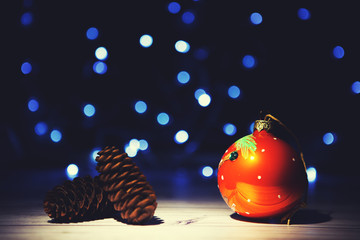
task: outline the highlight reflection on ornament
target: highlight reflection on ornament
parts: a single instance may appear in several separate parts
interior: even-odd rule
[[[288,220],[294,212],[300,207],[304,205],[308,183],[305,164],[302,158],[289,144],[270,133],[270,121],[259,120],[256,121],[253,134],[248,135],[238,140],[227,149],[219,164],[218,175],[218,184],[221,195],[229,207],[238,214],[246,217],[255,218],[262,218],[283,217]]]

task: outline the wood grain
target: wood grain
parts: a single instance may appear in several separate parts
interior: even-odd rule
[[[193,239],[360,239],[360,222],[357,216],[360,207],[356,205],[330,205],[310,206],[306,209],[299,211],[295,216],[290,226],[284,224],[255,221],[249,221],[236,215],[228,208],[224,202],[218,200],[208,201],[186,201],[159,199],[159,206],[155,213],[156,217],[149,225],[143,226],[128,225],[111,218],[85,222],[64,224],[52,223],[48,217],[43,211],[40,200],[29,200],[0,202],[1,206],[0,227],[0,239],[32,239],[36,240],[47,239],[95,239],[99,240],[112,239]]]

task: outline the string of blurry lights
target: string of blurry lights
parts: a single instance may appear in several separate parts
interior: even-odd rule
[[[177,144],[182,145],[188,144],[183,150],[190,154],[195,151],[199,143],[190,140],[195,138],[189,130],[185,127],[181,128],[182,124],[176,121],[173,112],[161,110],[156,113],[152,112],[152,118],[156,120],[157,124],[161,126],[173,126],[168,132],[176,131],[169,139],[163,139],[163,141],[173,141]],[[110,67],[108,61],[110,54],[107,47],[97,40],[103,29],[92,26],[85,29],[81,29],[84,38],[95,43],[92,45],[102,45],[95,48],[93,62],[91,69],[95,75],[101,76],[105,76]],[[212,52],[206,47],[193,47],[191,44],[191,39],[187,40],[179,39],[173,43],[173,47],[178,54],[182,54],[189,61],[194,58],[200,61],[207,59]],[[182,25],[194,25],[199,20],[195,10],[183,8],[180,1],[178,2],[173,1],[165,3],[163,11],[169,12],[169,18],[175,17],[181,19]],[[64,135],[69,134],[62,131],[62,126],[53,126],[50,122],[39,120],[34,127],[34,133],[38,136],[48,136],[51,141],[56,144],[64,140]],[[222,91],[222,96],[224,89],[216,89],[216,86],[211,89],[207,86],[193,89],[194,97],[200,109],[205,109],[211,105],[215,105],[215,99],[222,98],[216,96],[218,91]],[[130,157],[134,157],[140,152],[148,153],[151,148],[151,140],[146,138],[138,139],[129,137],[128,142],[118,144],[124,144],[124,150]],[[30,0],[24,0],[24,11],[20,17],[20,21],[24,29],[31,29],[36,19],[36,15],[33,11],[33,2]],[[162,106],[155,106],[143,99],[143,96],[137,96],[138,100],[134,102],[132,109],[140,116],[152,109],[162,109]],[[255,54],[246,54],[241,57],[241,62],[242,68],[248,71],[254,71],[261,60]],[[174,73],[178,88],[188,85],[193,79],[192,72],[188,69],[181,69]],[[95,118],[99,109],[96,102],[88,102],[79,107],[79,111],[88,119]],[[230,84],[225,88],[227,98],[234,101],[238,101],[243,98],[243,91],[238,84]],[[138,45],[145,51],[153,46],[157,39],[148,33],[145,33],[138,38]],[[27,104],[28,111],[35,113],[39,111],[42,107],[44,99],[34,96],[28,99]],[[247,25],[260,26],[266,21],[261,12],[249,12]],[[222,129],[223,133],[228,136],[234,136],[238,131],[236,122],[225,122],[217,128]],[[22,62],[20,70],[24,78],[34,74],[33,67],[34,63],[29,55],[28,60]],[[293,15],[303,22],[310,21],[313,13],[306,8],[299,8],[297,12]],[[323,144],[328,145],[336,143],[337,137],[336,132],[327,132],[322,135]],[[332,57],[337,60],[341,60],[346,55],[343,46],[337,45],[332,48]],[[67,176],[71,179],[79,175],[79,167],[73,163],[68,163],[66,170]],[[216,171],[212,166],[206,165],[201,167],[200,172],[203,177],[207,178],[211,178]],[[313,167],[309,167],[307,172],[310,183],[316,180],[316,169]],[[351,87],[352,94],[360,94],[360,81],[354,81]],[[96,153],[100,150],[100,146],[94,146],[89,152],[91,161],[95,161]],[[250,133],[252,131],[254,122],[248,124]],[[193,4],[199,4],[202,2],[193,0]],[[219,111],[212,110],[214,115],[219,114]],[[177,129],[173,129],[175,125]],[[193,112],[194,115],[198,113]],[[184,124],[186,126],[190,124]]]

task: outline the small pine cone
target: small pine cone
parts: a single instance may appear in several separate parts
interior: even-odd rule
[[[77,177],[71,181],[65,181],[63,185],[56,186],[46,194],[44,202],[43,201],[44,210],[49,216],[51,218],[58,222],[72,222],[103,218],[110,214],[112,208],[111,204],[108,200],[106,194],[100,186],[100,183],[98,177],[93,178],[89,176],[83,178]]]
[[[99,152],[96,158],[97,164],[96,170],[100,173],[99,177],[103,184],[104,189],[108,194],[108,198],[113,204],[115,210],[120,212],[121,218],[131,224],[144,224],[150,220],[153,216],[157,205],[155,192],[147,181],[145,176],[140,171],[132,159],[128,157],[126,153],[120,153],[120,150],[114,147],[107,147]]]

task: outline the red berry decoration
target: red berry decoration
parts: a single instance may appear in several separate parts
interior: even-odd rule
[[[288,219],[288,225],[292,215],[301,207],[305,205],[308,183],[305,164],[302,155],[298,154],[289,144],[273,135],[270,131],[270,120],[256,120],[253,134],[248,135],[238,140],[227,149],[219,164],[218,173],[218,186],[224,200],[231,209],[240,215],[250,218],[265,218],[282,217],[282,221]],[[282,124],[280,121],[268,114],[266,117],[275,119]]]

